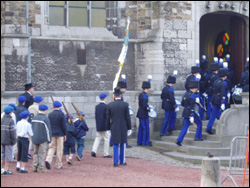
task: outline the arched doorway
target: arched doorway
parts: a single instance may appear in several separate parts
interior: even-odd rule
[[[227,51],[231,57],[232,67],[235,72],[236,79],[238,83],[240,82],[241,74],[244,70],[244,68],[246,61],[246,53],[247,47],[246,49],[247,42],[250,38],[245,34],[247,33],[246,26],[246,19],[234,13],[226,12],[214,12],[216,13],[207,14],[203,16],[200,20],[200,58],[203,54],[207,55],[207,59],[211,64],[213,61],[213,57],[223,58]]]

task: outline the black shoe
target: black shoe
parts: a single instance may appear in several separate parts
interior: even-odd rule
[[[137,144],[137,146],[142,146],[142,144]]]
[[[199,139],[195,138],[194,141],[205,141],[203,139]]]
[[[113,147],[112,143],[111,145],[110,143],[110,147]]]
[[[94,157],[96,157],[96,153],[92,152],[91,151],[91,156]]]
[[[29,172],[25,170],[21,170],[20,173],[27,173]]]
[[[45,165],[48,170],[50,170],[50,166],[49,162],[45,161]]]
[[[132,148],[132,146],[128,145],[125,147],[128,149]]]
[[[206,131],[209,135],[213,135],[214,133],[210,130],[206,130]]]
[[[112,156],[110,155],[106,156],[102,156],[105,158],[112,158]]]
[[[119,165],[118,164],[114,164],[114,167],[118,167]]]
[[[181,142],[176,141],[178,142],[175,143],[179,146],[182,146]]]
[[[125,163],[119,165],[127,166],[127,165],[126,161]]]
[[[206,120],[210,120],[210,117],[206,117]]]
[[[16,168],[16,171],[19,172],[20,170],[20,168]]]
[[[164,134],[160,133],[160,137],[166,136],[166,134]]]

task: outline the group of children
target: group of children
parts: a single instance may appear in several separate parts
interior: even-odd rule
[[[78,117],[73,121],[73,116],[69,117],[63,113],[60,107],[63,105],[58,101],[54,101],[53,104],[54,109],[47,117],[48,105],[42,104],[42,97],[38,96],[34,98],[34,104],[29,107],[29,111],[25,106],[27,98],[22,95],[18,97],[19,104],[18,107],[12,104],[4,108],[4,112],[1,119],[1,174],[6,175],[11,175],[14,173],[10,171],[9,165],[13,161],[17,153],[17,162],[16,171],[22,173],[28,173],[25,166],[29,159],[30,144],[34,148],[33,165],[33,172],[45,172],[44,166],[49,169],[55,153],[56,151],[56,169],[62,169],[62,159],[63,153],[66,157],[68,165],[72,165],[72,156],[76,153],[75,145],[77,142],[77,158],[80,162],[83,156],[82,155],[84,148],[85,137],[88,130],[88,126],[84,120],[80,121]],[[17,152],[14,152],[17,146]],[[5,167],[2,166],[5,161]],[[46,155],[48,149],[48,155]],[[48,143],[49,145],[49,151],[48,148]],[[81,112],[83,116],[85,115]]]

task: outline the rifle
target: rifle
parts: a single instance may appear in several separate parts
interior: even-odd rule
[[[75,103],[71,103],[76,111],[79,117],[80,122],[81,121],[86,119],[83,117],[83,116],[74,104]]]
[[[67,114],[69,118],[69,123],[72,124],[73,124],[73,121],[64,103],[63,101],[62,103]]]
[[[55,101],[52,95],[50,95],[50,96],[52,100],[53,103]]]

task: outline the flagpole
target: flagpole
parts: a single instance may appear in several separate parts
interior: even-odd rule
[[[122,50],[118,59],[118,62],[120,62],[119,68],[114,81],[113,84],[113,92],[114,90],[117,86],[122,69],[123,68],[127,53],[128,48],[129,34],[130,16],[129,18],[128,16],[127,20],[126,35],[124,38],[125,40],[123,44],[123,46]]]

